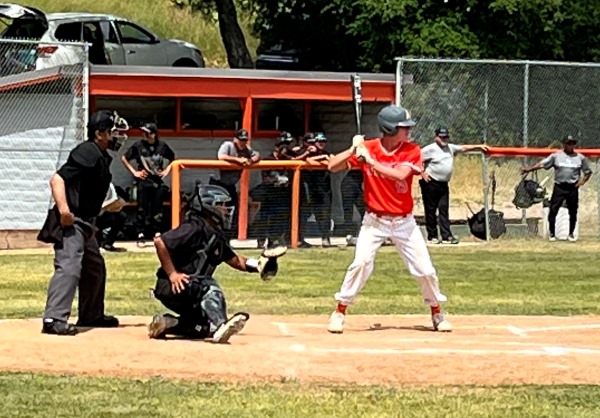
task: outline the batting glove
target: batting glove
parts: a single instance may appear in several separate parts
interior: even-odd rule
[[[357,158],[368,165],[372,166],[375,162],[366,148],[363,143],[363,145],[357,148],[356,153]]]

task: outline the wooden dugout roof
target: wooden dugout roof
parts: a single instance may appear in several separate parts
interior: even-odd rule
[[[345,101],[352,101],[350,78],[351,73],[308,72],[243,69],[225,69],[125,66],[92,66],[90,72],[90,96],[164,97],[246,98]],[[362,80],[362,99],[367,102],[393,102],[395,95],[395,82],[393,74],[359,74]]]

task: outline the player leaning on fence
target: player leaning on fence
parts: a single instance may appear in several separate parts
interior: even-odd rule
[[[531,166],[520,168],[523,174],[543,168],[546,169],[555,168],[554,185],[553,192],[551,198],[548,218],[549,228],[549,241],[556,241],[555,229],[556,219],[559,209],[565,201],[566,203],[569,215],[569,230],[568,241],[575,241],[574,233],[577,221],[577,217],[579,198],[579,188],[587,182],[592,174],[588,160],[585,156],[575,151],[577,141],[570,134],[563,139],[563,150],[557,152],[547,157],[538,163]]]
[[[450,143],[450,135],[448,129],[440,126],[435,132],[435,138],[433,143],[426,146],[422,149],[424,168],[420,182],[424,207],[427,234],[427,238],[430,243],[440,243],[437,230],[438,226],[436,212],[439,212],[439,225],[441,236],[441,243],[458,244],[458,239],[453,236],[450,229],[449,206],[449,183],[452,175],[455,155],[463,152],[476,151],[482,151],[487,152],[488,148],[486,145],[460,145]]]

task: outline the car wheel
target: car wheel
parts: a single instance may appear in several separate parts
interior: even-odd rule
[[[173,64],[173,67],[192,67],[196,68],[198,67],[197,63],[190,59],[180,59]]]

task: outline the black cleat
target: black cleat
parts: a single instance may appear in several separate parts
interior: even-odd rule
[[[174,329],[179,323],[178,319],[170,315],[155,315],[152,320],[148,327],[148,334],[149,338],[154,339],[160,339],[165,338],[168,331]]]
[[[103,315],[103,316],[97,319],[91,321],[85,322],[77,321],[76,326],[80,327],[101,328],[113,328],[119,326],[119,322],[116,317],[107,315]]]
[[[64,335],[73,336],[77,334],[78,332],[77,328],[72,324],[67,323],[69,322],[50,319],[44,319],[43,324],[42,333],[46,334],[55,335]]]

